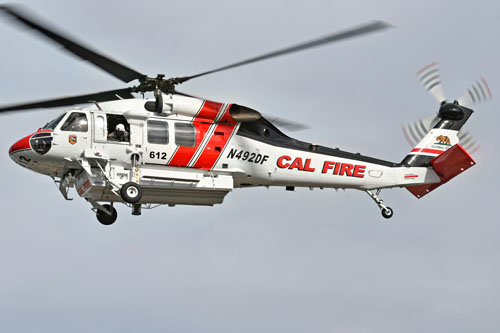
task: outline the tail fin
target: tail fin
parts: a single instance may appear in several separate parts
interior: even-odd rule
[[[410,152],[403,160],[401,164],[413,167],[418,167],[429,166],[432,160],[446,151],[450,148],[459,143],[459,139],[458,132],[473,113],[471,109],[461,106],[456,103],[443,103],[438,114],[439,121],[437,123]]]
[[[431,160],[430,163],[434,171],[439,176],[440,182],[432,183],[421,185],[407,186],[406,189],[418,198],[420,198],[439,187],[466,170],[476,164],[468,153],[458,144],[456,144],[450,149]]]

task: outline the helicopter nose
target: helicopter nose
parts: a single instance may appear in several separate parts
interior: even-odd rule
[[[10,147],[9,152],[9,154],[13,159],[13,155],[17,155],[19,153],[26,151],[31,150],[30,139],[32,135],[33,134],[31,134],[19,140]]]
[[[9,155],[12,160],[17,164],[21,166],[29,168],[30,167],[31,157],[33,151],[31,147],[30,138],[31,140],[32,135],[29,135],[19,140],[12,145],[9,150]]]
[[[47,154],[51,148],[53,138],[52,131],[40,131],[33,134],[27,136],[21,139],[12,145],[9,150],[9,154],[12,160],[18,164],[27,167],[33,166],[37,164],[42,155]]]

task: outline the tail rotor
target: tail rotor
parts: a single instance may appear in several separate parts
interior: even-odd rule
[[[437,114],[431,115],[425,117],[406,124],[402,126],[403,133],[409,144],[414,146],[423,139],[426,134],[436,125],[443,116],[449,119],[458,120],[460,117],[460,106],[470,107],[491,99],[492,97],[491,91],[485,79],[481,78],[472,84],[470,88],[457,100],[453,103],[447,103],[442,84],[438,63],[434,62],[424,67],[417,72],[417,76],[428,93],[440,103],[440,108]],[[458,131],[458,137],[462,146],[471,153],[475,152],[479,146],[470,133],[464,130]],[[455,119],[452,117],[459,117]]]

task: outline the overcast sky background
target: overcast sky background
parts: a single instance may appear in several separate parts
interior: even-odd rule
[[[182,91],[219,101],[234,102],[271,114],[307,124],[312,128],[292,135],[300,139],[399,162],[411,149],[401,133],[401,124],[434,113],[438,107],[414,76],[419,68],[439,60],[447,97],[458,98],[475,79],[485,76],[495,99],[479,106],[466,127],[474,133],[482,148],[473,156],[479,164],[419,201],[404,189],[383,190],[382,197],[396,212],[390,221],[384,220],[375,204],[364,192],[327,190],[239,189],[229,194],[223,204],[215,207],[160,207],[135,218],[125,206],[118,206],[119,220],[111,227],[101,226],[84,200],[65,201],[50,179],[13,164],[7,153],[10,145],[58,115],[61,110],[39,110],[1,115],[0,157],[3,185],[0,194],[0,332],[439,332],[498,332],[500,328],[500,227],[498,221],[498,127],[500,116],[496,108],[500,84],[498,34],[500,30],[500,3],[496,1],[260,1],[24,1],[33,11],[96,49],[141,72],[171,76],[190,75],[379,18],[395,25],[395,29],[204,77],[182,85]],[[0,17],[1,104],[86,93],[125,87],[120,81],[12,25]]]

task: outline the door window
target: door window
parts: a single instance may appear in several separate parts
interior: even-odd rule
[[[175,141],[176,145],[194,147],[196,144],[196,131],[194,125],[193,125],[189,123],[175,123]]]

